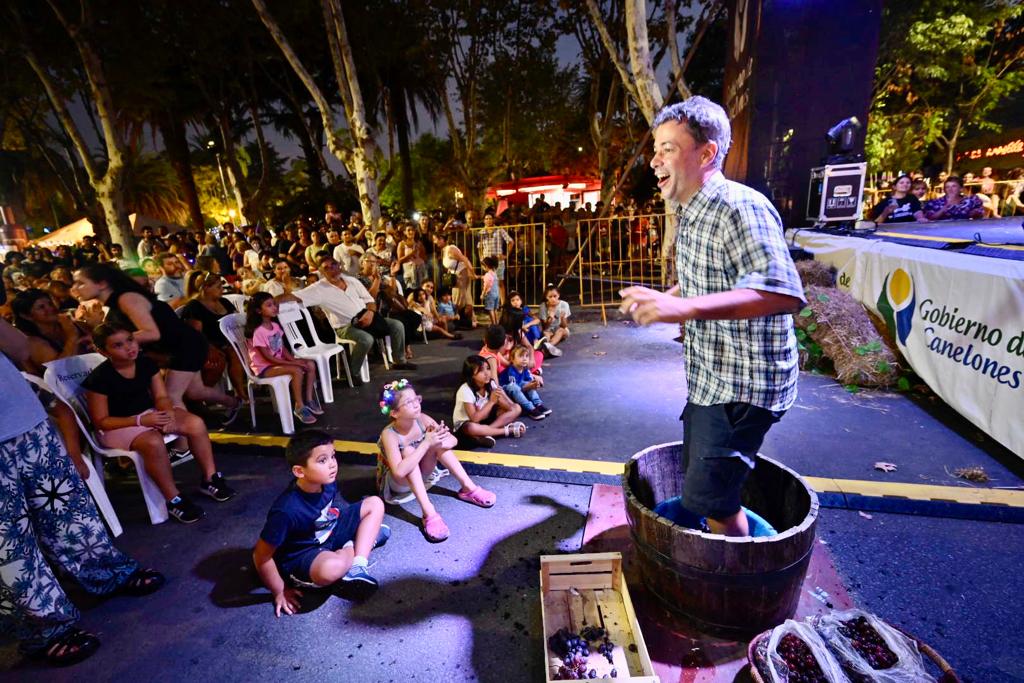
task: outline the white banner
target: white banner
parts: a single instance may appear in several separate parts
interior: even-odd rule
[[[856,238],[790,232],[791,239],[824,261],[837,266],[839,286],[886,320],[890,333],[915,372],[950,406],[1017,455],[1024,457],[1024,267],[1022,262],[975,256]]]

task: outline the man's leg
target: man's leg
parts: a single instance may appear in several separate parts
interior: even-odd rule
[[[405,359],[405,349],[406,343],[404,326],[400,321],[390,318],[383,318],[388,328],[388,334],[391,338],[392,354],[396,363],[402,363]]]
[[[349,325],[337,331],[338,338],[351,340],[356,343],[355,348],[351,355],[351,361],[350,365],[354,376],[358,373],[366,357],[374,342],[374,338],[367,332],[352,325]]]
[[[783,414],[743,403],[730,403],[708,406],[688,405],[683,413],[684,429],[684,444],[683,465],[685,474],[683,497],[684,504],[690,511],[706,517],[709,529],[714,533],[736,536],[749,535],[747,519],[741,510],[740,493],[768,429]]]

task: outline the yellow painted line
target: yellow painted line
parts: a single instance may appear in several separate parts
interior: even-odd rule
[[[1024,491],[905,483],[842,479],[806,476],[805,480],[817,492],[834,493],[915,500],[997,505],[1024,508]],[[624,463],[618,462],[479,451],[461,451],[455,451],[461,461],[476,464],[555,471],[619,476],[623,473]],[[288,437],[264,435],[249,435],[213,432],[210,436],[215,443],[269,447],[286,447]],[[334,445],[338,451],[359,453],[375,458],[377,453],[376,443],[340,440],[335,440]]]
[[[938,237],[929,236],[912,233],[904,233],[883,231],[885,232],[876,232],[875,235],[880,236],[889,236],[916,240],[952,243],[969,243],[975,241],[973,240],[964,238]]]
[[[1024,246],[1019,245],[1007,244],[998,244],[982,243],[978,243],[977,246],[998,249],[1018,251],[1024,251]]]

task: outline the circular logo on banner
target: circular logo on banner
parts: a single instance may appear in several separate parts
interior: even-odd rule
[[[916,302],[913,279],[903,268],[897,268],[886,277],[876,306],[888,326],[890,332],[898,340],[900,344],[905,345],[911,329]]]

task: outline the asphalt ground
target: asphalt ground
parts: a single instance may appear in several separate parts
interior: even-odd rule
[[[382,590],[366,602],[324,592],[307,595],[302,614],[277,620],[251,566],[250,553],[270,503],[289,480],[279,449],[217,445],[219,464],[242,494],[226,504],[204,503],[209,516],[194,526],[148,524],[135,478],[111,479],[107,487],[126,531],[116,544],[140,560],[167,573],[169,585],[149,598],[96,601],[71,592],[83,609],[82,625],[98,633],[105,644],[95,657],[69,670],[55,670],[20,660],[12,643],[0,645],[0,680],[322,680],[327,676],[347,681],[432,680],[543,681],[536,556],[579,550],[591,488],[576,475],[511,468],[474,468],[481,483],[499,494],[497,507],[485,511],[456,500],[450,477],[433,498],[452,530],[452,538],[438,546],[427,543],[418,529],[415,504],[388,510],[393,539],[370,559]],[[1017,587],[1024,526],[955,519],[825,509],[819,526],[838,570],[859,605],[903,627],[937,648],[967,681],[1023,681],[1024,619]],[[577,324],[564,356],[548,364],[544,399],[555,411],[550,419],[532,424],[523,440],[499,440],[498,452],[620,463],[645,445],[680,439],[678,415],[683,400],[681,350],[670,327],[643,330],[618,322]],[[962,486],[947,470],[981,464],[993,479],[991,486],[1019,486],[1015,458],[930,402],[888,392],[849,393],[827,378],[804,374],[799,403],[770,433],[763,452],[810,476]],[[425,411],[448,420],[460,362],[477,345],[466,341],[415,346],[421,369],[409,375],[425,398]],[[337,439],[374,442],[384,421],[374,410],[373,388],[399,375],[374,365],[372,385],[356,389],[336,385],[336,401],[321,422]],[[372,492],[372,467],[350,464],[342,468],[342,491],[352,501]],[[175,469],[179,482],[188,488],[197,477],[194,462]],[[275,426],[268,406],[260,404],[260,427]],[[876,459],[898,464],[896,473],[875,472]]]

